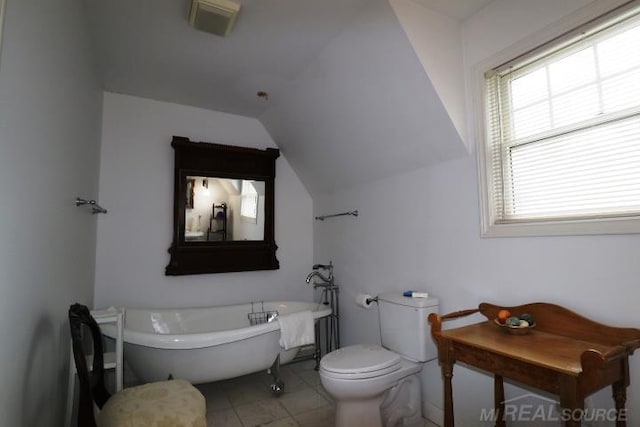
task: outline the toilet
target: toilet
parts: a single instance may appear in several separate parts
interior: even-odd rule
[[[418,298],[404,297],[401,292],[382,294],[378,296],[379,314],[382,346],[374,345],[353,345],[341,348],[325,355],[321,360],[319,373],[321,382],[326,391],[336,401],[336,427],[384,427],[422,425],[421,385],[419,375],[424,362],[437,358],[437,350],[431,337],[427,318],[430,313],[438,313],[438,300],[434,298]]]

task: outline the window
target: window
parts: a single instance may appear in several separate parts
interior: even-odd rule
[[[242,180],[241,203],[241,217],[244,221],[253,223],[257,223],[258,194],[254,186],[253,182],[246,180]]]
[[[485,192],[484,235],[584,234],[604,233],[640,232],[640,9],[627,6],[600,18],[516,59],[485,73],[486,140],[484,150]]]

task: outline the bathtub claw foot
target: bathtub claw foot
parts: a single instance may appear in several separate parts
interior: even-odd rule
[[[268,372],[272,375],[273,381],[270,387],[272,391],[275,396],[281,396],[284,392],[284,382],[280,380],[279,374],[280,368],[280,355],[278,354]]]
[[[284,392],[284,383],[281,381],[279,381],[271,385],[271,389],[273,394],[278,397],[282,395]]]

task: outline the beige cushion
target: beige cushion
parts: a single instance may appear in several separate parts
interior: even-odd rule
[[[112,396],[107,402],[100,413],[98,419],[98,426],[105,427],[206,427],[206,406],[204,396],[186,380],[171,380],[152,383],[125,389]]]

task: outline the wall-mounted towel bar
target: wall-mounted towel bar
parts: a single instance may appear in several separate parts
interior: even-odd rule
[[[76,206],[81,206],[86,205],[91,206],[93,215],[94,214],[103,213],[107,214],[107,209],[106,209],[102,207],[94,200],[86,200],[78,197],[75,202]]]
[[[353,216],[357,217],[359,214],[358,210],[352,210],[354,211],[350,211],[336,214],[324,215],[315,217],[316,220],[324,221],[325,219],[334,217],[343,216]]]

